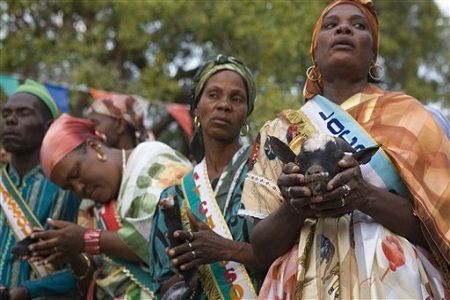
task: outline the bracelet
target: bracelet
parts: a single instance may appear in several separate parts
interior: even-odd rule
[[[85,251],[86,253],[95,255],[100,253],[100,234],[101,230],[97,229],[87,229],[84,233],[84,245]]]
[[[77,279],[79,280],[83,280],[89,274],[91,267],[91,261],[89,257],[83,253],[80,254],[80,255],[84,260],[86,265],[87,265],[85,273],[79,276],[73,272],[73,268],[72,271]]]

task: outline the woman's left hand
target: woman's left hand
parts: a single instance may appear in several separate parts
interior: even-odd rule
[[[176,247],[169,249],[167,254],[170,256],[172,265],[176,268],[185,271],[200,265],[207,264],[220,260],[226,260],[227,243],[229,240],[222,237],[209,228],[207,224],[201,221],[189,210],[187,211],[192,230],[192,232],[180,230],[174,232],[174,237],[185,242],[185,243]]]
[[[84,233],[86,229],[74,223],[64,221],[48,219],[48,222],[54,229],[43,231],[34,231],[31,236],[40,240],[36,243],[32,244],[29,248],[33,257],[44,258],[47,263],[62,262],[67,262],[80,253],[84,251]]]
[[[339,166],[344,169],[328,182],[327,187],[328,192],[312,198],[312,203],[310,206],[315,212],[316,217],[337,217],[354,210],[358,209],[366,204],[368,200],[367,196],[370,191],[370,186],[363,178],[359,164],[355,159],[347,155],[337,163]]]

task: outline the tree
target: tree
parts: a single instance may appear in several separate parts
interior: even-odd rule
[[[298,107],[302,101],[301,92],[305,77],[305,71],[310,64],[309,49],[313,26],[326,2],[322,1],[135,1],[39,1],[9,0],[0,2],[2,12],[0,36],[0,72],[13,72],[22,74],[27,77],[80,84],[123,93],[138,94],[152,101],[167,101],[188,102],[188,87],[195,71],[201,62],[221,52],[235,56],[249,65],[257,76],[258,98],[252,120],[253,130],[257,129],[263,122],[274,117],[277,112],[287,107]],[[449,19],[440,13],[433,1],[412,0],[408,1],[377,1],[381,27],[380,59],[386,70],[386,84],[389,89],[403,90],[423,101],[445,101],[445,105],[450,105],[449,74]],[[75,104],[81,95],[77,94],[71,100]]]

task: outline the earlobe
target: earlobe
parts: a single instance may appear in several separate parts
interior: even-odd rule
[[[96,141],[92,140],[88,140],[87,143],[87,145],[95,151],[97,156],[97,159],[102,162],[106,162],[107,160],[107,156],[102,149],[102,146]]]

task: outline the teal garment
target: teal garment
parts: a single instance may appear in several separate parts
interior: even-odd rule
[[[66,294],[72,294],[76,287],[76,279],[71,271],[67,269],[61,270],[47,277],[41,279],[35,280],[34,275],[30,266],[27,261],[21,261],[13,256],[10,249],[15,245],[16,241],[10,228],[6,223],[6,219],[3,210],[0,208],[0,249],[2,249],[0,256],[0,284],[7,287],[12,288],[16,286],[24,286],[28,288],[31,297],[45,297]],[[7,171],[13,183],[21,195],[45,229],[49,229],[49,225],[46,222],[47,218],[76,222],[80,200],[72,193],[61,189],[49,180],[44,174],[40,165],[34,168],[21,179],[15,169],[10,165],[6,165]]]
[[[159,298],[161,297],[160,292],[161,285],[178,272],[171,266],[169,258],[165,251],[169,245],[169,241],[167,237],[168,230],[164,220],[164,215],[159,205],[154,216],[152,229],[150,237],[149,248],[149,264],[150,282],[155,295]],[[251,232],[253,228],[253,219],[238,216],[238,211],[241,207],[241,197],[244,181],[249,167],[245,165],[241,172],[238,181],[232,195],[229,206],[224,216],[234,240],[244,242],[250,242]],[[181,185],[177,185],[168,188],[162,192],[160,199],[171,197],[181,205],[184,197]],[[257,271],[247,268],[247,272],[251,278],[257,292],[261,283],[257,278],[262,276]],[[242,155],[249,156],[249,148]],[[230,171],[230,164],[224,172]],[[202,298],[206,300],[206,297],[202,292]],[[218,194],[217,198],[225,196]]]

